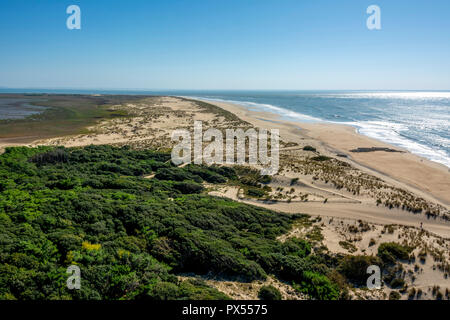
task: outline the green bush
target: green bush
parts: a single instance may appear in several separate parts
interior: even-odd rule
[[[403,279],[399,278],[394,278],[390,283],[390,285],[391,287],[396,289],[401,288],[403,288],[405,284],[405,281]]]
[[[200,177],[207,182],[216,184],[219,183],[225,183],[227,180],[224,176],[216,172],[218,170],[212,170],[209,168],[205,166],[199,166],[190,165],[187,169],[189,172],[195,175]]]
[[[305,271],[302,276],[302,280],[299,285],[295,285],[296,289],[311,296],[321,300],[337,300],[339,297],[339,291],[336,285],[331,282],[327,277],[318,273],[309,271]]]
[[[251,168],[244,166],[236,166],[234,168],[236,175],[235,180],[236,178],[236,183],[242,185],[256,187],[260,187],[262,183],[263,184],[267,184],[270,183],[272,179],[271,176],[265,175],[261,175],[259,170]]]
[[[278,289],[272,286],[273,285],[269,285],[267,286],[262,286],[259,291],[258,294],[259,299],[264,300],[282,300],[282,296]]]
[[[316,152],[316,148],[313,147],[308,145],[308,146],[303,147],[304,152],[305,151],[309,151]]]
[[[162,168],[158,169],[157,174],[156,172],[155,178],[161,180],[182,181],[188,180],[192,180],[198,183],[200,183],[204,181],[201,177],[181,168],[174,167],[172,168]]]
[[[367,282],[368,277],[370,276],[367,272],[367,268],[371,265],[376,265],[381,266],[382,264],[381,258],[370,256],[355,255],[357,256],[346,256],[342,261],[338,268],[339,272],[343,274],[349,281],[357,285],[361,286],[365,286]]]
[[[316,161],[327,161],[333,159],[330,157],[326,157],[328,156],[319,155],[321,156],[316,156],[311,158],[311,160]]]
[[[311,253],[311,245],[306,241],[301,239],[295,238],[289,238],[282,244],[281,249],[284,255],[294,255],[303,258],[307,256]]]
[[[401,298],[401,296],[399,292],[395,291],[391,291],[389,295],[389,300],[400,300]]]
[[[203,192],[204,187],[200,184],[192,182],[175,182],[173,186],[174,188],[184,194],[191,194],[200,193],[202,190]]]
[[[246,194],[250,196],[259,198],[264,196],[267,193],[263,190],[258,188],[249,188],[246,190]]]
[[[393,242],[388,242],[390,243],[381,243],[378,249],[378,256],[386,263],[394,263],[398,260],[407,260],[412,249]]]

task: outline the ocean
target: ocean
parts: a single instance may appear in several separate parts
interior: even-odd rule
[[[281,118],[293,121],[306,122],[337,123],[354,126],[359,133],[403,148],[415,154],[450,167],[450,92],[428,92],[410,91],[406,92],[316,91],[303,91],[299,92],[238,92],[197,94],[196,97],[219,101],[226,101],[236,103],[252,110],[267,111],[278,114]]]
[[[155,94],[186,96],[214,101],[232,102],[257,111],[270,111],[287,120],[303,122],[338,123],[354,126],[359,133],[403,148],[415,154],[450,167],[450,91],[276,91],[174,91],[78,90],[24,90],[16,89],[15,92],[26,92],[30,93],[41,92],[58,93]],[[0,108],[0,120],[2,117]],[[8,92],[4,89],[0,91]]]

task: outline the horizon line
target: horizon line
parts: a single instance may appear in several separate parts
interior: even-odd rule
[[[82,91],[80,90],[90,91],[88,90],[97,91],[146,91],[150,92],[161,91],[404,91],[412,91],[435,92],[450,91],[450,89],[226,89],[222,88],[208,89],[196,89],[174,88],[107,88],[88,88],[66,87],[14,87],[0,86],[0,90],[9,90],[7,89],[16,90],[77,90]]]

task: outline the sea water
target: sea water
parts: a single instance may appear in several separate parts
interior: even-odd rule
[[[338,123],[354,126],[359,133],[406,149],[415,154],[450,167],[450,92],[443,91],[435,92],[413,91],[397,92],[363,91],[326,91],[252,92],[233,92],[198,92],[195,96],[199,98],[236,103],[252,110],[273,112],[284,118],[292,121],[307,122]]]

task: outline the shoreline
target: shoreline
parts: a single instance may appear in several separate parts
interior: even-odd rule
[[[410,153],[420,158],[443,166],[450,172],[450,164],[449,159],[445,158],[438,160],[430,155],[427,156],[423,150],[421,154],[417,149],[427,150],[434,152],[439,152],[426,145],[421,145],[410,139],[405,138],[405,141],[398,141],[398,143],[366,133],[367,129],[361,124],[366,121],[358,122],[341,122],[329,120],[325,120],[320,118],[274,105],[260,103],[256,103],[247,101],[227,100],[199,97],[195,97],[191,99],[198,100],[210,103],[219,103],[235,105],[240,108],[244,108],[249,113],[273,114],[279,121],[294,123],[309,124],[332,125],[343,126],[353,128],[356,133],[400,150],[404,152]],[[408,147],[407,144],[417,144],[416,148]],[[261,105],[262,110],[258,110],[259,108],[252,105]],[[188,96],[181,96],[185,98],[191,98]],[[295,120],[288,119],[290,118],[295,119]]]
[[[282,141],[289,141],[296,142],[301,145],[314,144],[320,152],[351,164],[357,168],[399,187],[407,189],[430,201],[437,203],[449,209],[450,205],[450,169],[444,165],[418,156],[405,149],[375,139],[359,133],[356,127],[344,124],[326,123],[314,123],[284,120],[280,115],[269,111],[259,111],[249,110],[244,106],[230,102],[212,101],[205,99],[185,97],[180,97],[205,102],[214,105],[235,115],[239,118],[250,123],[256,127],[275,128],[279,129]],[[34,140],[32,136],[0,139],[0,151],[9,146],[30,146],[38,144],[46,140],[53,140],[58,138],[43,139],[37,136]],[[368,152],[353,152],[349,151],[360,148],[369,148],[392,149],[402,151],[398,152],[372,151]],[[105,143],[113,142],[105,138]]]
[[[450,169],[444,165],[418,156],[405,149],[375,139],[359,133],[355,127],[343,124],[321,123],[311,123],[285,120],[275,113],[249,110],[245,107],[236,103],[212,101],[200,99],[193,99],[213,104],[236,115],[243,120],[248,122],[257,127],[266,127],[269,122],[273,128],[279,129],[283,141],[303,142],[302,143],[315,141],[327,153],[332,156],[345,155],[339,159],[350,163],[354,166],[397,186],[406,188],[429,200],[440,204],[449,209],[450,204]],[[351,152],[350,150],[361,148],[372,148],[372,147],[398,150],[403,152],[372,151],[368,152]]]

